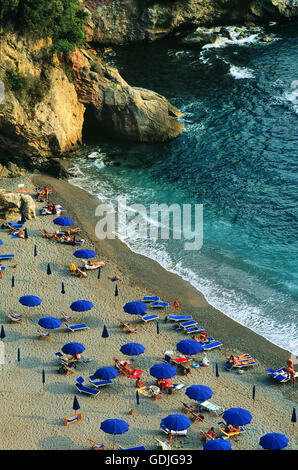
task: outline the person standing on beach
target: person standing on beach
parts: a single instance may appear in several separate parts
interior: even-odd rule
[[[175,298],[174,303],[173,305],[175,310],[178,310],[180,306],[178,300],[176,299]]]

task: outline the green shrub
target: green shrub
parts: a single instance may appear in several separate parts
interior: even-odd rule
[[[75,45],[82,45],[85,39],[85,29],[84,22],[87,14],[79,5],[79,0],[0,0],[0,20],[2,25],[9,23],[13,24],[14,28],[24,33],[32,32],[38,36],[44,38],[51,37],[54,43],[60,43],[60,47],[64,47],[65,50],[69,50],[67,43]],[[66,42],[61,45],[61,40]]]

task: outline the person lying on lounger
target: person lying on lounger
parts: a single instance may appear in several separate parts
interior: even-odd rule
[[[225,428],[225,432],[229,434],[230,433],[240,432],[241,430],[239,426],[234,426],[230,424],[227,424]]]
[[[219,437],[218,436],[215,432],[213,427],[212,427],[207,431],[206,435],[211,439],[215,439]]]

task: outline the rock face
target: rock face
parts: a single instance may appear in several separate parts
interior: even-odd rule
[[[43,71],[45,66],[42,56],[44,49],[49,45],[41,41],[37,43],[29,42],[12,34],[6,34],[1,37],[0,46],[0,73],[5,85],[5,97],[4,104],[0,105],[0,148],[15,153],[21,152],[25,155],[47,157],[55,153],[62,153],[78,146],[81,142],[85,108],[77,99],[75,87],[68,79],[63,69],[59,63],[47,63],[46,78]],[[40,94],[39,99],[32,99],[24,93],[23,99],[19,98],[14,88],[18,89],[19,93],[23,91],[19,82],[20,75],[24,82],[25,76],[27,81],[23,83],[23,87],[37,86]],[[6,79],[9,72],[11,79]]]
[[[298,0],[254,0],[251,4],[251,9],[252,13],[258,17],[271,17],[280,18],[282,17],[290,19],[294,18],[298,16]]]
[[[254,19],[283,18],[293,18],[298,16],[298,0],[229,0],[223,1],[213,0],[84,0],[81,2],[90,14],[87,30],[89,39],[104,44],[126,44],[136,41],[152,41],[160,39],[172,33],[178,32],[186,28],[190,30],[202,26],[210,27],[216,25],[242,23],[246,21],[254,21]]]
[[[31,219],[36,217],[36,210],[34,201],[30,195],[22,194],[10,193],[3,189],[0,189],[0,218],[10,222],[15,221],[13,222],[19,221],[21,217],[21,213],[24,212],[26,219],[30,220]]]
[[[122,79],[117,70],[102,64],[99,57],[84,50],[73,53],[68,63],[62,62],[55,56],[51,59],[43,57],[48,48],[41,40],[38,44],[30,43],[11,34],[5,34],[0,40],[0,77],[6,85],[4,104],[0,104],[0,149],[4,155],[6,151],[15,156],[21,155],[29,157],[34,164],[42,162],[50,157],[56,157],[67,153],[77,148],[81,143],[86,107],[93,112],[93,118],[96,123],[110,132],[126,139],[145,142],[154,142],[175,138],[182,132],[183,127],[176,118],[182,114],[163,97],[151,91],[131,87]],[[22,85],[27,87],[25,91],[18,88],[20,78],[25,81]],[[33,95],[38,91],[37,98]],[[21,90],[25,94],[20,96]]]
[[[145,142],[159,142],[177,137],[183,131],[183,126],[176,118],[182,114],[162,96],[152,91],[140,88],[132,87],[125,82],[116,69],[103,65],[95,67],[93,61],[97,59],[92,57],[85,51],[76,51],[71,57],[76,89],[79,101],[88,107],[89,112],[100,128],[129,140]],[[96,68],[96,72],[90,69]]]

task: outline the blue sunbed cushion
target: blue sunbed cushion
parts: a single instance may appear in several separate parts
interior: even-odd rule
[[[203,350],[209,350],[214,348],[219,347],[223,344],[222,343],[218,341],[215,341],[203,346]]]
[[[174,321],[183,321],[190,320],[192,319],[192,315],[171,315],[170,313],[169,318],[170,319]]]
[[[76,386],[78,390],[92,395],[97,395],[99,392],[99,390],[88,388],[90,387],[86,387],[77,383]]]
[[[144,296],[143,301],[146,302],[154,302],[159,301],[159,297],[155,296],[149,297],[151,296]]]
[[[145,446],[139,446],[128,448],[124,448],[120,446],[119,445],[119,450],[147,450]]]

